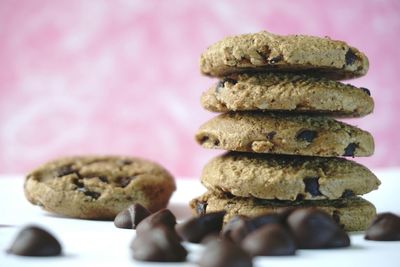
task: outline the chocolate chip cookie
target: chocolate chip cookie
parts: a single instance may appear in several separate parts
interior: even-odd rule
[[[256,74],[246,74],[232,75],[221,80],[203,93],[201,100],[202,106],[209,111],[218,112],[256,110],[283,111],[324,114],[336,116],[359,117],[369,114],[373,111],[374,103],[369,90],[365,88],[361,88],[335,81],[326,79],[297,74],[283,73],[260,73]]]
[[[251,197],[247,198],[237,197],[227,194],[220,194],[213,192],[207,192],[201,196],[192,200],[190,205],[194,213],[201,214],[225,210],[226,214],[224,220],[226,222],[236,215],[242,215],[250,217],[255,217],[264,214],[278,212],[284,209],[292,207],[314,207],[325,211],[332,216],[334,220],[344,227],[345,231],[361,231],[366,229],[372,219],[376,214],[376,210],[373,204],[360,197],[343,198],[335,200],[293,201],[288,201],[268,200]]]
[[[367,193],[378,188],[380,181],[372,172],[365,167],[355,162],[341,158],[307,157],[248,153],[230,152],[213,159],[205,165],[201,177],[202,184],[211,191],[217,191],[243,197],[254,197],[264,199],[297,200],[336,199],[343,197],[349,197]]]
[[[304,72],[310,75],[315,75],[327,77],[334,79],[346,79],[363,76],[367,73],[369,65],[367,57],[361,52],[355,48],[350,46],[344,42],[325,38],[303,35],[289,35],[283,36],[263,31],[252,34],[245,34],[227,37],[210,46],[201,56],[200,61],[200,69],[203,74],[217,77],[221,77],[236,73],[260,71],[277,71]]]
[[[153,212],[165,207],[168,203],[169,199],[176,187],[173,177],[166,170],[156,163],[139,158],[112,156],[79,156],[57,159],[49,162],[39,167],[27,175],[24,186],[25,194],[30,202],[43,208],[48,211],[67,216],[88,219],[113,219],[121,211],[133,203],[140,203]]]
[[[358,128],[325,116],[309,116],[293,114],[285,114],[262,112],[232,112],[222,114],[210,120],[201,126],[196,135],[196,141],[206,148],[215,148],[236,151],[263,153],[286,154],[330,157],[335,156],[368,156],[373,154],[374,150],[374,141],[371,134]]]

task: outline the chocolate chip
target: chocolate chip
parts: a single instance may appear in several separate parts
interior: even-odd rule
[[[98,199],[99,198],[101,194],[97,192],[93,191],[89,191],[87,188],[83,187],[78,187],[76,190],[79,192],[81,192],[87,196],[88,196],[94,199]]]
[[[66,166],[62,166],[56,170],[56,175],[57,177],[61,177],[74,173],[75,171],[72,167],[71,165],[64,165]]]
[[[299,248],[304,249],[332,248],[337,247],[345,247],[350,245],[350,240],[346,232],[334,221],[330,215],[318,209],[309,208],[307,209],[298,209],[292,212],[287,218],[287,222]]]
[[[225,239],[232,241],[238,244],[253,230],[252,226],[249,222],[249,218],[248,218],[244,216],[238,215],[236,216],[235,216],[224,225],[222,230],[221,232],[221,236]]]
[[[343,198],[347,198],[352,197],[355,195],[353,191],[348,189],[345,189],[341,197]]]
[[[131,205],[126,209],[122,211],[115,217],[114,221],[114,225],[119,228],[132,229],[136,229],[137,226],[140,222],[151,214],[151,212],[146,208],[140,204],[136,203]]]
[[[319,186],[318,177],[307,177],[303,179],[303,181],[305,185],[305,191],[309,193],[313,196],[320,196],[322,195],[320,191],[319,190]]]
[[[229,83],[233,84],[234,86],[237,82],[237,81],[231,78],[225,78],[221,80],[217,83],[216,88],[216,92],[219,93],[221,88],[224,87],[226,82]]]
[[[294,238],[286,228],[279,224],[274,223],[265,225],[249,234],[242,242],[242,248],[246,251],[252,256],[275,256],[290,255],[294,255],[296,250],[296,246]]]
[[[257,229],[267,224],[275,223],[279,223],[281,220],[280,216],[277,214],[273,213],[271,214],[267,214],[259,216],[249,219],[249,223],[250,223],[252,227],[252,231]]]
[[[7,253],[23,256],[56,256],[61,254],[62,249],[60,244],[55,237],[45,230],[36,226],[27,226],[20,231],[11,246],[7,251]]]
[[[200,267],[222,267],[220,266],[229,267],[253,267],[251,258],[243,249],[231,242],[226,240],[216,240],[208,243],[200,257],[200,259],[198,263]]]
[[[303,129],[304,130],[300,130],[296,135],[296,140],[309,142],[309,143],[313,141],[317,136],[317,132],[313,130]]]
[[[355,62],[357,58],[355,54],[352,50],[353,49],[349,49],[345,55],[345,59],[346,65],[351,65]]]
[[[270,64],[275,64],[283,59],[283,56],[282,55],[278,55],[278,56],[271,58],[269,61]]]
[[[198,215],[202,215],[206,214],[207,202],[200,202],[200,201],[196,203],[196,209],[195,207],[196,212]]]
[[[82,188],[84,187],[84,183],[80,180],[78,179],[74,179],[73,182],[74,185],[76,185],[77,189]]]
[[[360,89],[370,96],[371,96],[370,90],[364,87],[360,87]]]
[[[137,225],[136,229],[136,233],[139,234],[146,231],[150,230],[158,225],[163,225],[168,228],[174,231],[175,231],[174,228],[176,224],[176,218],[172,212],[170,210],[166,209],[162,209],[157,212],[154,213],[144,219]]]
[[[274,131],[272,131],[266,134],[266,136],[267,140],[271,141],[274,137],[276,134],[276,132]]]
[[[350,143],[344,150],[344,154],[341,156],[350,156],[354,157],[354,154],[355,150],[358,146],[358,144],[354,143]]]
[[[220,142],[217,138],[214,142],[214,146],[219,146]]]
[[[208,234],[213,233],[217,233],[221,230],[224,216],[226,212],[224,210],[219,212],[215,212],[206,214],[198,217],[194,217],[182,223],[178,224],[175,228],[178,234],[182,239],[182,240],[194,243],[198,243]]]
[[[98,176],[98,179],[104,183],[108,183],[108,178],[105,176]]]
[[[382,241],[400,241],[400,217],[392,213],[386,212],[388,213],[381,213],[376,216],[372,221],[365,234],[365,239],[369,240]]]
[[[125,176],[121,177],[117,177],[116,180],[116,181],[119,186],[124,188],[125,187],[134,179],[137,177],[134,176]]]
[[[186,260],[187,252],[185,248],[181,245],[179,239],[177,239],[175,234],[172,230],[167,227],[162,225],[159,225],[150,231],[146,231],[135,237],[131,244],[131,247],[134,259],[141,261],[168,262],[181,262]]]
[[[205,142],[209,140],[209,136],[203,136],[198,140],[200,144],[204,144]]]

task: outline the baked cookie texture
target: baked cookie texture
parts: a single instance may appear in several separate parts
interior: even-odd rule
[[[201,55],[200,62],[200,69],[203,74],[216,77],[220,77],[227,76],[234,73],[259,71],[289,71],[294,72],[298,71],[339,80],[353,78],[362,76],[366,74],[368,70],[369,64],[367,57],[360,51],[342,41],[333,40],[327,37],[323,38],[319,37],[303,35],[278,35],[264,31],[256,33],[239,35],[226,37],[212,45]]]
[[[202,94],[201,103],[204,108],[210,111],[216,112],[239,111],[253,110],[282,111],[313,113],[323,113],[335,116],[357,117],[361,117],[371,113],[374,107],[374,103],[369,91],[367,88],[361,88],[324,78],[314,77],[300,74],[284,73],[258,73],[256,74],[244,74],[232,75],[221,80]]]
[[[378,188],[380,181],[369,169],[353,161],[339,158],[308,157],[248,153],[230,152],[212,159],[203,169],[200,181],[208,190],[243,197],[253,197],[263,199],[294,200],[311,200],[344,198],[367,193]]]
[[[118,213],[133,203],[139,203],[153,212],[166,207],[173,192],[176,188],[174,180],[170,173],[158,164],[147,160],[133,157],[107,156],[80,156],[56,159],[37,168],[26,176],[24,187],[25,195],[32,204],[39,205],[45,210],[66,216],[87,219],[108,219],[113,220]]]
[[[222,114],[210,120],[201,126],[195,136],[197,142],[206,148],[215,148],[234,151],[281,154],[301,155],[330,157],[337,156],[368,156],[373,154],[374,150],[374,141],[371,134],[358,128],[325,116],[309,116],[293,114],[285,114],[261,112],[231,112]]]
[[[267,200],[255,198],[246,198],[220,194],[208,191],[200,197],[193,199],[190,203],[193,213],[200,214],[209,213],[222,210],[226,211],[224,222],[228,222],[231,218],[237,215],[242,215],[250,217],[254,217],[265,214],[278,212],[283,209],[294,207],[313,208],[321,209],[331,215],[336,222],[343,226],[344,230],[349,231],[362,231],[366,229],[376,214],[376,209],[370,202],[360,197],[343,198],[335,200],[295,201],[281,201]]]

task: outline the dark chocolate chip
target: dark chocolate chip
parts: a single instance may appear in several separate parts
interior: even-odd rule
[[[220,142],[217,138],[214,142],[214,146],[219,146]]]
[[[108,183],[108,178],[105,176],[98,176],[98,179],[104,183]]]
[[[135,237],[131,244],[131,247],[134,259],[141,261],[166,262],[181,262],[186,260],[187,252],[185,248],[181,245],[179,239],[177,239],[176,235],[172,230],[167,227],[162,225],[159,225],[150,231],[146,231]]]
[[[282,55],[278,55],[278,56],[271,58],[269,61],[270,64],[275,64],[283,59],[283,56]]]
[[[371,96],[370,90],[364,87],[360,87],[360,89],[370,96]]]
[[[265,225],[246,236],[242,243],[242,248],[246,251],[252,256],[273,256],[294,255],[296,250],[296,246],[295,241],[293,237],[289,231],[282,225],[275,223]]]
[[[204,144],[205,142],[209,140],[209,136],[204,136],[202,137],[198,140],[200,144]]]
[[[75,184],[78,190],[78,188],[83,188],[84,187],[84,183],[80,180],[78,179],[74,179],[73,182],[74,186]]]
[[[392,213],[386,212],[388,213],[381,213],[376,216],[372,221],[365,234],[365,239],[369,240],[382,241],[400,241],[400,217]]]
[[[237,81],[231,78],[225,78],[221,80],[217,83],[215,91],[216,90],[217,93],[220,93],[220,89],[224,87],[226,82],[233,84],[233,85],[237,83]]]
[[[182,239],[182,240],[194,243],[198,243],[207,235],[213,233],[217,233],[221,231],[223,222],[223,219],[226,212],[224,210],[219,212],[207,213],[207,214],[197,217],[192,218],[182,223],[178,224],[175,228],[178,234]]]
[[[239,246],[229,241],[225,240],[216,240],[208,243],[200,257],[200,259],[198,263],[200,267],[251,267],[253,266],[251,257]]]
[[[353,191],[348,189],[344,190],[344,191],[342,195],[342,198],[346,198],[353,197],[355,195]]]
[[[240,215],[236,215],[224,225],[222,230],[221,232],[221,236],[225,239],[232,241],[238,244],[253,230],[251,225],[249,222],[249,218]]]
[[[298,195],[297,193],[296,200],[297,201],[301,201],[305,199],[305,195],[300,193]]]
[[[253,231],[267,224],[276,223],[280,223],[281,219],[279,215],[275,213],[270,213],[272,214],[267,214],[259,216],[249,219],[249,222],[252,227],[252,231]]]
[[[60,244],[55,237],[45,230],[36,226],[27,226],[20,231],[11,246],[7,251],[7,253],[23,256],[56,256],[61,254],[62,249]]]
[[[276,134],[276,132],[274,131],[272,131],[266,134],[266,136],[267,140],[271,141],[274,137]]]
[[[345,55],[345,59],[346,65],[351,65],[355,62],[357,58],[355,54],[352,50],[353,49],[348,49],[347,53]]]
[[[102,194],[94,191],[89,191],[87,188],[83,187],[78,187],[76,190],[80,192],[81,192],[87,196],[88,196],[94,199],[98,199],[100,196]]]
[[[61,167],[56,170],[56,176],[59,177],[65,176],[70,174],[75,173],[75,171],[72,167],[71,165],[66,165]]]
[[[195,208],[196,212],[198,215],[202,215],[206,214],[207,202],[200,202],[200,201],[196,203],[196,207]]]
[[[318,196],[322,195],[320,191],[319,190],[319,186],[318,177],[307,177],[303,179],[303,181],[305,185],[305,191],[309,193],[313,196]]]
[[[176,218],[172,212],[170,210],[166,209],[162,209],[157,212],[154,213],[144,219],[137,225],[136,229],[136,233],[139,234],[146,231],[150,230],[158,225],[163,225],[168,228],[174,231],[176,230],[174,228],[176,224]]]
[[[115,217],[114,221],[114,225],[119,228],[132,229],[136,229],[137,226],[140,222],[151,214],[151,212],[146,208],[140,204],[136,203],[131,205],[126,209],[122,211]]]
[[[137,177],[134,176],[125,176],[121,177],[117,177],[116,180],[116,181],[119,186],[124,188],[125,187],[134,179]]]
[[[343,156],[350,156],[354,157],[354,154],[355,150],[358,146],[359,145],[355,143],[351,143],[345,148]]]
[[[299,248],[305,249],[333,248],[338,247],[345,247],[350,245],[350,240],[347,234],[332,218],[329,214],[320,210],[312,208],[306,209],[298,209],[292,212],[287,218],[287,222]]]
[[[317,136],[317,132],[313,130],[303,129],[304,130],[300,130],[296,135],[296,140],[309,142],[310,144]]]

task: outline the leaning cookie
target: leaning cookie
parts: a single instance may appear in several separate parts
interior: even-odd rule
[[[208,110],[215,112],[240,111],[253,110],[278,111],[284,111],[310,113],[323,114],[336,116],[359,117],[369,114],[373,111],[374,103],[369,90],[365,88],[361,88],[335,81],[326,79],[297,74],[283,73],[260,73],[256,74],[244,74],[234,75],[223,79],[213,86],[202,95],[201,102],[203,107]]]
[[[285,209],[295,207],[311,207],[323,210],[332,216],[335,221],[344,227],[345,231],[361,231],[366,229],[372,219],[376,214],[376,209],[373,204],[360,197],[355,197],[332,200],[298,201],[287,201],[267,200],[249,197],[251,198],[236,197],[228,195],[224,195],[209,191],[199,197],[194,199],[189,203],[194,213],[199,214],[209,213],[222,210],[227,211],[223,222],[227,222],[233,217],[237,215],[241,215],[250,217],[254,217],[265,214],[279,212]]]
[[[376,176],[364,166],[353,161],[342,158],[336,158],[297,156],[280,155],[234,152],[229,152],[221,156],[216,157],[206,164],[201,175],[201,183],[211,191],[218,191],[242,197],[254,197],[264,199],[293,200],[308,200],[335,199],[365,194],[378,188],[380,182]]]
[[[58,159],[51,161],[41,166],[27,175],[24,186],[25,194],[29,201],[44,208],[45,210],[66,216],[88,219],[113,219],[121,211],[133,203],[139,203],[154,212],[166,206],[173,192],[176,188],[173,177],[163,168],[157,164],[140,158],[112,156],[81,156]]]
[[[234,151],[283,154],[317,156],[331,157],[336,156],[369,156],[373,154],[374,150],[374,141],[371,134],[358,128],[325,116],[308,116],[304,115],[261,112],[232,112],[221,114],[205,123],[201,126],[196,135],[197,142],[206,148],[215,148]]]
[[[339,80],[363,76],[367,73],[369,65],[367,57],[361,52],[355,48],[350,46],[344,42],[325,38],[303,35],[290,35],[282,36],[263,31],[252,34],[245,34],[227,37],[210,46],[201,56],[200,61],[200,68],[202,73],[210,76],[221,77],[236,73],[255,71],[271,71],[275,70],[284,71],[298,71]]]

